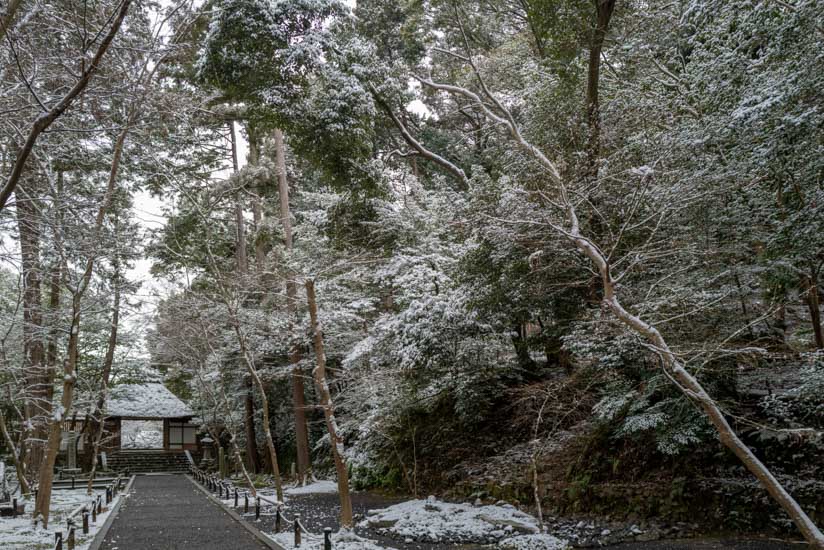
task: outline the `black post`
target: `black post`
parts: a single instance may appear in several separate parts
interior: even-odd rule
[[[55,535],[55,540],[56,544],[55,546],[55,550],[62,550],[62,541],[63,537],[62,536],[62,532],[56,532]]]
[[[67,545],[68,550],[74,550],[76,542],[75,532],[75,528],[72,526],[68,528]]]
[[[83,534],[88,534],[89,532],[89,511],[84,509],[82,513],[82,524]]]
[[[255,510],[255,519],[259,521],[260,513],[260,497],[256,497]]]
[[[279,533],[281,529],[281,521],[282,523],[281,510],[279,506],[276,508],[275,529],[275,533]]]
[[[238,506],[238,493],[237,488],[235,488],[234,493],[234,507],[237,508]]]
[[[15,497],[12,501],[12,518],[15,518],[17,514],[18,506],[18,501]]]
[[[244,497],[244,513],[248,513],[249,509],[248,500],[248,494],[245,494]]]
[[[97,520],[97,505],[93,500],[92,505],[92,523],[95,523]]]
[[[301,543],[301,533],[299,520],[300,518],[300,514],[296,514],[294,521],[294,531],[295,547],[300,547]]]
[[[331,535],[332,529],[328,527],[327,527],[325,528],[324,529],[324,550],[331,550],[332,546],[331,541]]]

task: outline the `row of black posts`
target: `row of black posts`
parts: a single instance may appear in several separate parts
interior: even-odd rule
[[[191,466],[190,471],[195,478],[211,492],[216,492],[221,500],[224,498],[224,491],[227,499],[233,496],[234,499],[234,508],[239,508],[239,492],[237,488],[226,482],[218,479],[215,475],[208,474],[197,468]],[[301,546],[301,539],[302,529],[300,523],[300,514],[296,514],[293,524],[294,536],[294,545],[296,548]],[[274,533],[281,533],[282,525],[285,521],[285,517],[282,514],[280,506],[276,506]],[[332,529],[328,527],[324,529],[324,550],[332,550],[331,537]],[[255,520],[260,521],[261,500],[259,496],[255,498]],[[249,513],[249,493],[244,491],[243,497],[244,501],[243,507],[245,513]],[[233,488],[233,495],[231,491]]]
[[[82,531],[84,535],[89,533],[89,516],[93,525],[97,520],[98,514],[102,512],[102,500],[101,495],[97,495],[95,500],[91,504],[91,511],[87,505],[81,510],[82,522]],[[74,518],[67,518],[67,535],[66,540],[67,550],[74,550],[76,545],[75,526]],[[106,487],[105,496],[106,504],[110,504],[120,489],[122,479],[119,477]],[[63,533],[59,531],[55,533],[55,541],[54,550],[63,550]]]

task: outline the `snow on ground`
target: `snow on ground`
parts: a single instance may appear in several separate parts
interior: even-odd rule
[[[320,480],[301,487],[295,487],[284,490],[286,495],[296,495],[337,493],[338,491],[337,482],[329,480]]]
[[[359,536],[349,531],[341,531],[332,535],[332,547],[336,550],[392,550],[379,545],[374,542]],[[264,533],[270,538],[276,542],[281,546],[288,549],[294,548],[294,534],[291,532],[282,532],[277,534],[269,533]],[[301,541],[301,547],[316,548],[322,547],[323,540],[323,536],[308,536],[304,534]]]
[[[26,515],[12,519],[7,517],[0,518],[0,547],[4,550],[44,550],[53,548],[55,540],[55,532],[59,531],[63,533],[64,547],[66,549],[67,527],[66,521],[67,515],[82,504],[91,502],[92,498],[86,495],[85,488],[74,490],[54,490],[52,496],[49,529],[33,528],[31,514],[34,504],[33,499],[25,501],[26,505]],[[89,535],[82,534],[82,516],[76,515],[76,550],[86,550],[100,527],[102,526],[120,495],[109,505],[104,505],[104,511],[97,516],[97,521],[93,524],[89,516]]]
[[[568,543],[553,536],[546,534],[533,534],[531,535],[521,535],[505,539],[500,542],[497,547],[506,550],[563,550],[569,548]]]
[[[398,504],[385,509],[368,511],[367,518],[359,525],[394,538],[409,539],[424,542],[435,542],[489,544],[520,535],[535,535],[539,533],[537,519],[508,504],[474,506],[470,504],[456,504],[439,501],[430,496],[427,500],[413,500]],[[533,548],[532,546],[520,547],[515,548]]]

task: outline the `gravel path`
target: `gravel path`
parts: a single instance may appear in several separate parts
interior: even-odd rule
[[[100,550],[183,550],[187,549],[208,550],[269,550],[264,545],[220,507],[209,499],[190,481],[184,476],[178,475],[162,476],[138,476],[134,482],[131,495],[124,501],[102,545]]]

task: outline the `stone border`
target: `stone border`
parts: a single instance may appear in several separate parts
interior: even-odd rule
[[[125,500],[129,493],[136,477],[133,473],[125,488],[119,493],[120,497],[113,507],[109,515],[106,520],[90,543],[88,550],[99,550],[120,509],[121,505]]]
[[[264,534],[257,528],[245,520],[236,512],[232,509],[225,506],[220,500],[213,496],[210,492],[200,485],[188,474],[184,475],[195,487],[206,495],[209,500],[218,506],[237,522],[245,529],[253,535],[257,540],[273,550],[288,550]],[[98,550],[93,547],[88,550]]]

